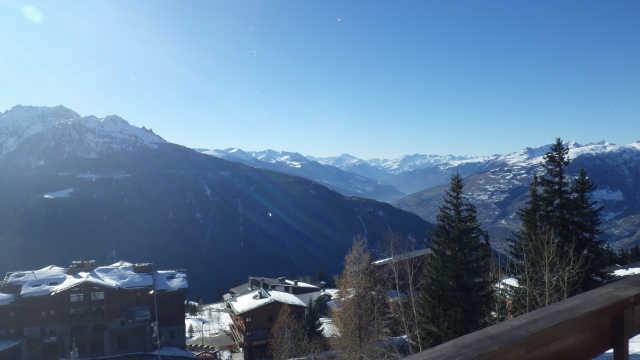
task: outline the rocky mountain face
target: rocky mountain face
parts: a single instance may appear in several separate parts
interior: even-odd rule
[[[150,130],[134,127],[115,115],[104,118],[83,117],[64,107],[47,108],[18,106],[0,115],[0,272],[32,268],[52,263],[65,264],[75,259],[92,258],[104,263],[114,260],[151,261],[166,267],[187,268],[192,292],[209,299],[250,275],[272,276],[312,274],[318,270],[332,275],[340,269],[345,254],[356,234],[364,234],[374,249],[380,244],[385,233],[390,230],[423,240],[431,225],[413,214],[373,200],[343,196],[318,183],[301,178],[224,160],[167,142]]]

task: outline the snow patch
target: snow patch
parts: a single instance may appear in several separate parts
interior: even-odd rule
[[[211,337],[221,335],[230,332],[230,327],[232,323],[231,317],[225,303],[212,303],[214,304],[203,305],[195,316],[191,315],[187,315],[185,319],[185,329],[187,332],[187,337],[189,337],[189,328],[193,328],[193,337],[189,339],[194,340],[203,337]]]
[[[627,276],[636,275],[640,274],[640,268],[626,268],[622,269],[619,269],[614,271],[613,273],[615,276],[622,277]]]
[[[68,197],[74,192],[74,188],[69,188],[67,189],[61,190],[49,193],[44,194],[42,198],[49,199],[53,199],[64,198]]]
[[[0,306],[3,305],[7,305],[11,303],[15,300],[15,295],[11,294],[0,293]]]

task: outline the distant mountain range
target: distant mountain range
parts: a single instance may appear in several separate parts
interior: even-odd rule
[[[483,223],[493,236],[497,249],[503,248],[505,241],[518,226],[516,212],[526,201],[526,190],[532,174],[538,172],[544,155],[549,150],[549,145],[523,149],[513,153],[479,157],[467,156],[413,154],[394,159],[375,159],[365,160],[346,154],[335,157],[317,158],[297,154],[292,163],[284,152],[268,151],[243,153],[246,158],[241,161],[249,165],[253,161],[261,161],[263,154],[270,154],[269,161],[276,161],[281,168],[295,167],[298,175],[317,181],[316,174],[303,171],[307,163],[322,164],[327,169],[337,168],[347,173],[358,175],[381,186],[389,186],[406,195],[401,197],[395,195],[379,197],[374,193],[360,193],[361,196],[376,198],[383,201],[390,201],[398,207],[416,213],[430,222],[434,222],[446,184],[453,174],[458,173],[464,176],[470,199],[477,205]],[[569,142],[570,156],[573,160],[569,173],[574,174],[583,166],[599,188],[594,195],[603,206],[603,238],[614,245],[622,247],[640,243],[640,142],[624,145],[613,144],[604,141],[585,145]],[[229,151],[207,151],[207,153],[234,161],[239,161],[228,155]],[[356,189],[343,189],[350,183],[344,182],[341,187],[329,185],[338,191],[352,195]],[[233,153],[242,151],[234,148]],[[360,179],[360,184],[367,180]]]
[[[187,268],[193,293],[210,299],[250,275],[279,276],[311,275],[321,271],[330,275],[338,272],[354,236],[360,234],[366,236],[375,252],[387,230],[424,240],[431,225],[414,214],[374,200],[344,196],[316,182],[301,178],[216,158],[166,141],[148,129],[135,127],[115,115],[103,118],[83,117],[64,107],[39,107],[17,106],[0,114],[0,272],[32,268],[53,263],[63,265],[75,259],[92,258],[102,263],[118,259],[155,262],[167,267]]]
[[[101,263],[118,259],[156,262],[164,266],[187,267],[194,293],[208,298],[250,275],[277,276],[311,274],[317,271],[334,274],[342,267],[342,259],[356,233],[366,235],[373,250],[380,254],[382,237],[391,230],[423,241],[431,229],[448,179],[454,172],[464,175],[469,197],[478,207],[484,227],[490,230],[496,249],[503,249],[505,241],[518,226],[516,211],[523,205],[531,175],[539,170],[547,145],[509,154],[484,157],[459,156],[413,155],[387,160],[363,160],[347,155],[330,158],[315,158],[291,152],[226,150],[194,150],[168,142],[151,130],[133,126],[118,116],[84,117],[67,108],[18,106],[0,114],[0,272],[28,268],[51,263],[64,264],[74,259],[94,258]],[[604,205],[602,238],[617,246],[640,244],[640,142],[622,146],[603,142],[584,145],[571,143],[571,175],[584,166],[599,188],[594,196]],[[377,198],[391,203],[384,203],[366,198]]]
[[[220,150],[196,149],[203,153],[224,159],[245,164],[253,167],[272,170],[313,180],[345,195],[376,199],[382,201],[392,201],[401,198],[404,194],[391,185],[386,185],[370,178],[353,172],[346,171],[338,167],[322,163],[312,158],[304,156],[298,153],[269,150],[254,152],[248,152],[235,148]]]

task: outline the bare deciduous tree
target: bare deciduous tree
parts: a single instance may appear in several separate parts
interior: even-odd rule
[[[344,270],[338,281],[339,292],[338,297],[339,306],[333,311],[334,323],[340,334],[332,339],[332,346],[337,352],[341,359],[357,360],[382,359],[391,358],[385,346],[386,339],[385,318],[386,305],[383,290],[376,281],[370,255],[365,246],[365,241],[359,236],[355,240],[350,252],[346,257]]]
[[[274,360],[286,360],[306,353],[305,337],[301,319],[295,317],[292,313],[288,305],[283,305],[272,329],[271,336],[271,350]]]

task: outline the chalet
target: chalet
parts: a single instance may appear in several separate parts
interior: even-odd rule
[[[229,294],[233,296],[239,296],[253,291],[260,288],[267,290],[274,290],[299,295],[317,292],[321,290],[323,286],[323,283],[319,286],[296,280],[291,280],[284,277],[273,278],[263,277],[255,277],[251,276],[246,283],[244,283],[229,290]]]
[[[248,282],[231,289],[224,297],[232,317],[231,333],[238,348],[242,349],[245,360],[264,359],[270,359],[269,342],[272,328],[283,306],[289,306],[293,316],[303,318],[308,302],[322,295],[321,287],[309,283],[282,278],[249,277]]]
[[[17,360],[104,357],[136,353],[146,355],[169,349],[181,350],[185,348],[184,306],[185,292],[188,287],[186,273],[179,271],[156,271],[151,264],[135,264],[120,262],[107,266],[96,267],[93,261],[73,262],[68,268],[50,266],[37,270],[8,273],[0,284],[0,360],[7,359]]]

